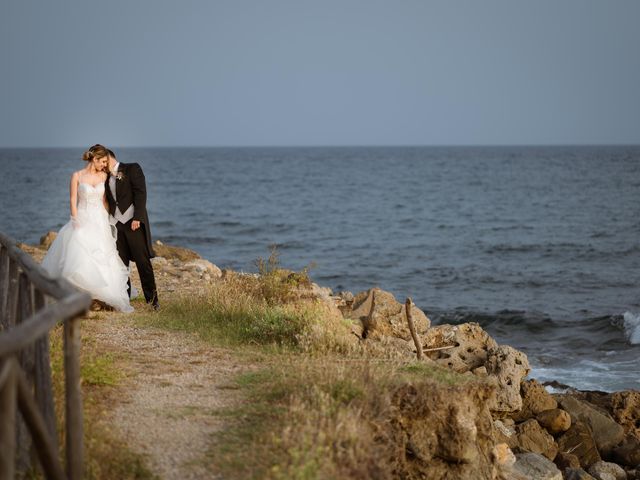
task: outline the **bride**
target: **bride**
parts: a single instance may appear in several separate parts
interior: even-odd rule
[[[92,298],[99,300],[122,312],[133,312],[127,291],[128,271],[117,252],[115,239],[112,235],[108,217],[105,190],[106,172],[108,160],[108,150],[101,145],[93,145],[82,157],[87,163],[86,167],[72,174],[70,185],[70,203],[71,217],[69,222],[62,227],[42,262],[42,267],[53,277],[63,277],[78,288],[91,294]]]

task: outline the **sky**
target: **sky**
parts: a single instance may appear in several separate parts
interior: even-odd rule
[[[109,0],[0,0],[0,147],[35,147],[86,146],[96,143],[118,146],[416,145],[640,144],[640,3],[636,0],[503,0],[443,0],[317,0]]]

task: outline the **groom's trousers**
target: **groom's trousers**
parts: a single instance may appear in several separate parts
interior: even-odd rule
[[[155,304],[158,302],[155,278],[147,244],[145,226],[141,225],[135,232],[131,228],[132,220],[123,224],[118,222],[116,226],[117,230],[117,250],[124,264],[128,267],[131,260],[135,262],[138,270],[142,287],[146,302]],[[130,281],[129,283],[129,293],[130,291]]]

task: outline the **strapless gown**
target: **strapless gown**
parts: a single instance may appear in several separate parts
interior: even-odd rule
[[[78,207],[75,225],[71,221],[62,227],[43,260],[42,267],[53,277],[63,277],[79,289],[89,293],[93,298],[101,301],[122,312],[130,312],[134,310],[130,305],[127,290],[128,270],[121,260],[117,251],[115,238],[112,234],[107,212],[103,206],[104,184],[92,185],[81,182],[78,187]]]

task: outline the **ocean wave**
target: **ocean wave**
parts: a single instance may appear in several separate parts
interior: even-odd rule
[[[623,324],[624,330],[628,340],[630,344],[636,345],[640,344],[640,314],[634,314],[630,312],[625,312],[623,315]]]

